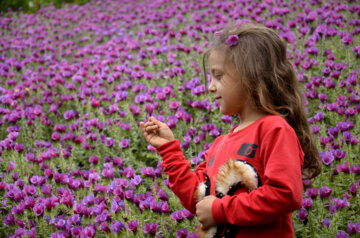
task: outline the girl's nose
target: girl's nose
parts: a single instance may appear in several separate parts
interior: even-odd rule
[[[208,85],[208,90],[211,92],[215,92],[216,89],[214,84],[214,80],[211,80],[210,83],[209,87]]]

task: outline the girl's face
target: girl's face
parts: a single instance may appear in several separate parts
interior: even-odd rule
[[[240,76],[232,62],[228,59],[225,50],[217,49],[212,50],[209,56],[209,61],[212,78],[211,82],[209,86],[209,91],[214,94],[216,100],[217,100],[221,113],[225,115],[231,115],[240,114],[240,116],[245,112],[249,106],[248,97],[245,91],[241,86],[240,80]]]

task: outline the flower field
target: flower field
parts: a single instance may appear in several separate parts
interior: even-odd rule
[[[196,217],[180,205],[178,198],[169,190],[167,177],[162,171],[161,160],[155,149],[147,144],[137,125],[151,116],[167,123],[181,143],[184,153],[194,168],[204,160],[204,153],[218,135],[226,133],[239,122],[237,117],[222,116],[212,96],[206,93],[202,69],[202,56],[216,31],[230,21],[260,23],[275,30],[288,43],[288,55],[293,63],[304,91],[305,105],[323,164],[323,173],[313,181],[304,181],[303,207],[293,215],[296,237],[360,237],[360,160],[359,156],[360,118],[359,80],[360,50],[360,4],[356,1],[315,0],[263,1],[242,0],[232,1],[209,0],[195,1],[184,0],[174,1],[163,0],[123,1],[90,1],[83,6],[66,5],[61,10],[51,6],[41,8],[37,14],[9,12],[0,17],[0,237],[196,237]]]

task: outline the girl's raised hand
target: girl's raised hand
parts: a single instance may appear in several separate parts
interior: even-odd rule
[[[145,122],[140,122],[140,128],[143,135],[147,142],[153,146],[156,147],[160,146],[166,143],[175,139],[175,138],[171,130],[166,124],[159,121],[153,117],[150,117],[148,122],[144,123]]]

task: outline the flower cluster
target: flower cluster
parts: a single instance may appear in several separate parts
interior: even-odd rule
[[[119,3],[109,0],[91,1],[84,5],[65,5],[61,10],[52,6],[42,7],[37,14],[24,14],[20,12],[10,12],[0,15],[0,169],[0,231],[10,237],[91,237],[118,236],[195,237],[197,221],[189,211],[184,209],[171,191],[155,148],[147,144],[138,130],[138,123],[152,116],[169,125],[180,142],[192,168],[205,160],[205,153],[216,137],[231,129],[237,123],[238,117],[219,116],[218,107],[207,94],[201,79],[201,55],[209,44],[207,40],[214,34],[218,38],[222,33],[218,31],[233,19],[238,24],[251,21],[273,29],[288,43],[287,55],[293,64],[304,91],[305,104],[311,129],[318,147],[323,165],[323,173],[314,181],[304,180],[305,190],[301,208],[293,217],[296,236],[314,236],[322,233],[330,237],[358,236],[360,232],[358,215],[360,179],[359,146],[359,66],[360,54],[359,5],[354,1],[270,1],[256,2],[239,0],[236,4],[228,1],[195,1],[191,4],[175,1],[165,4],[161,1]],[[229,35],[225,42],[230,48],[239,43],[238,35]]]

